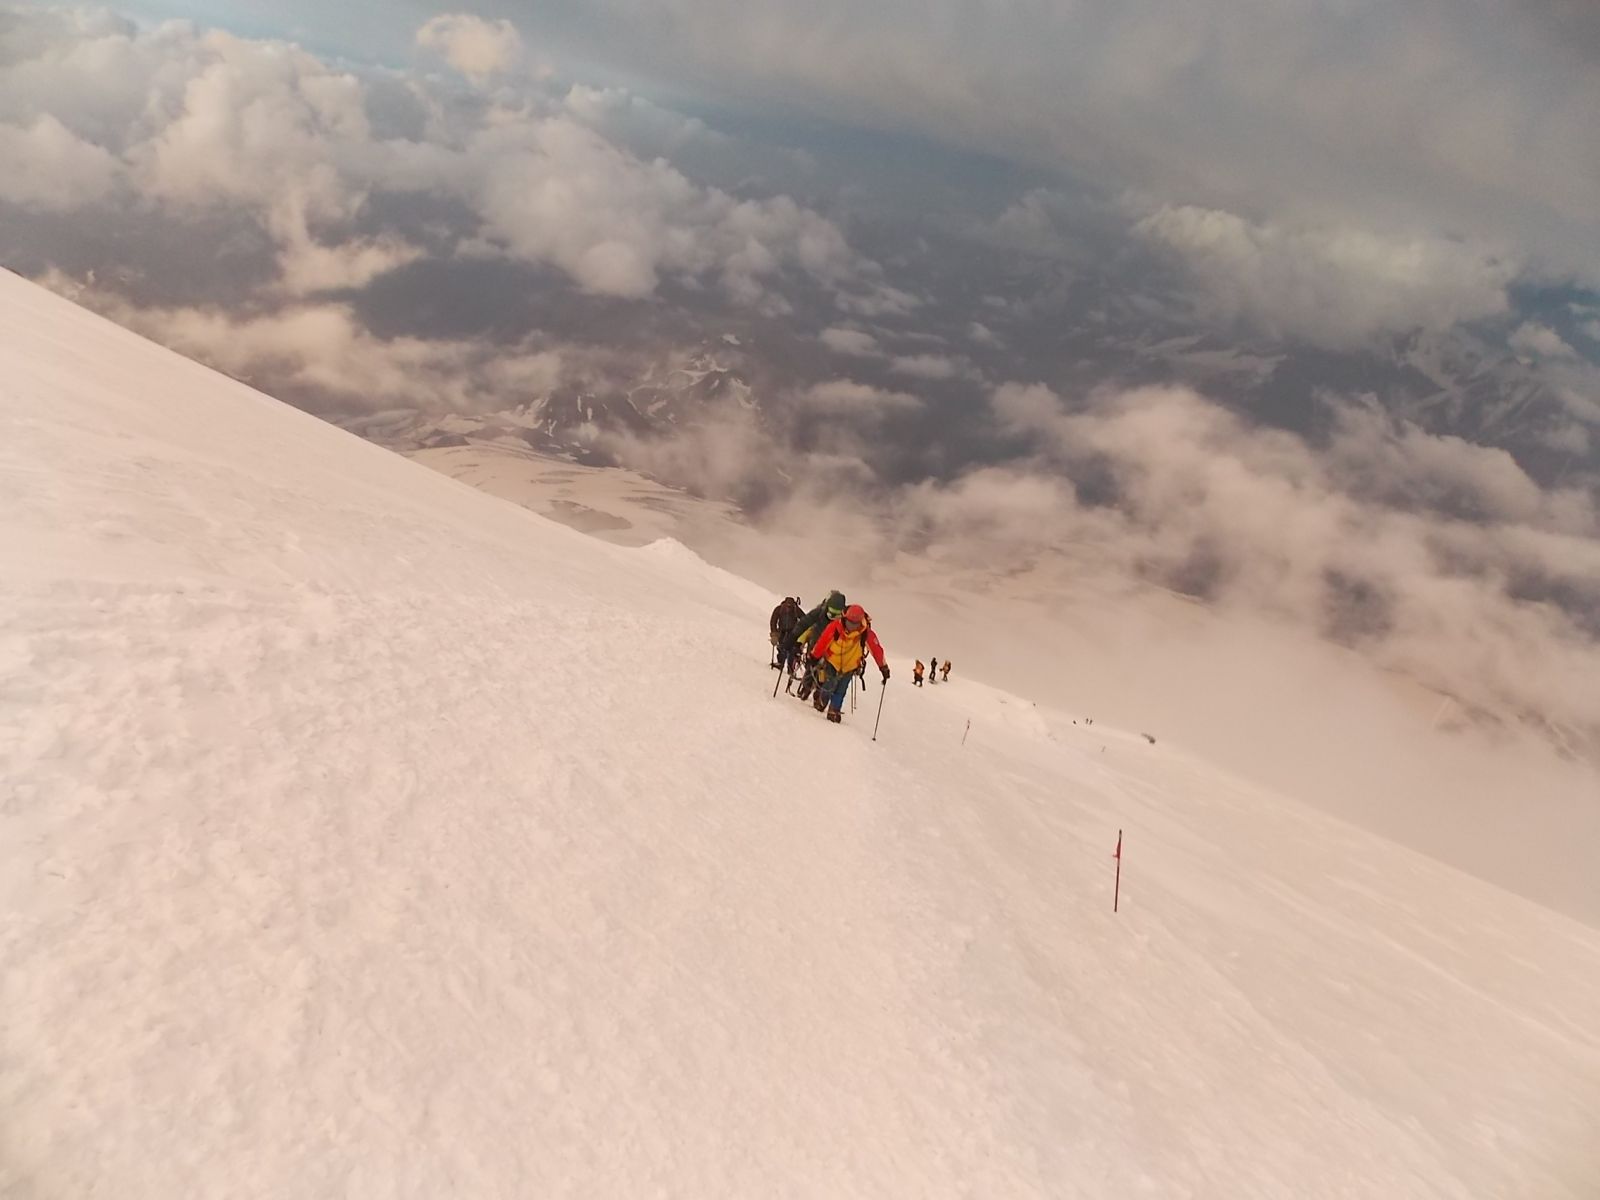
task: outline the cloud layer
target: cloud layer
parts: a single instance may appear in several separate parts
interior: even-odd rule
[[[693,182],[662,159],[641,159],[598,132],[580,114],[593,108],[593,95],[577,96],[576,112],[531,80],[504,95],[460,96],[403,80],[387,91],[292,47],[168,25],[149,32],[93,14],[61,13],[16,17],[10,36],[29,55],[0,84],[0,138],[13,168],[3,197],[31,209],[66,211],[89,209],[118,189],[179,219],[209,210],[251,214],[277,248],[283,285],[293,293],[356,287],[415,256],[401,235],[367,238],[360,232],[375,196],[420,194],[455,202],[476,224],[461,234],[473,253],[504,256],[559,270],[586,292],[634,299],[652,296],[663,278],[718,286],[739,303],[783,308],[779,285],[787,272],[833,289],[853,303],[870,304],[878,293],[874,265],[853,254],[841,232],[824,217],[783,195],[748,200]],[[478,83],[514,68],[522,54],[512,27],[456,15],[428,21],[417,37]],[[417,126],[404,135],[378,129],[407,117]]]
[[[933,9],[896,0],[867,7],[831,0],[800,10],[729,0],[608,0],[596,12],[505,4],[549,36],[680,84],[689,77],[710,78],[727,94],[760,104],[785,104],[965,144],[1208,207],[1274,213],[1280,223],[1370,226],[1390,236],[1455,231],[1600,278],[1594,214],[1600,211],[1600,151],[1590,127],[1600,104],[1600,17],[1584,6],[1538,0],[1503,7],[1360,0],[1340,6],[1262,1],[1184,4],[1147,0],[1110,6],[1044,3]]]
[[[439,52],[451,66],[475,81],[482,82],[516,67],[523,59],[524,49],[520,36],[510,22],[505,20],[490,21],[469,15],[456,13],[437,16],[426,22],[416,33],[416,45]]]
[[[1515,275],[1510,265],[1487,250],[1440,238],[1387,238],[1356,229],[1293,229],[1249,221],[1230,213],[1185,206],[1161,208],[1137,223],[1137,232],[1173,256],[1200,281],[1204,301],[1195,318],[1230,331],[1238,325],[1335,349],[1364,345],[1376,336],[1413,326],[1439,328],[1507,313],[1510,307],[1506,288]]]

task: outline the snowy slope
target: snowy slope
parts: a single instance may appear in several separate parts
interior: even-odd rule
[[[1125,731],[1086,726],[970,680],[913,691],[902,655],[872,742],[876,687],[839,729],[771,690],[764,658],[767,598],[672,543],[635,550],[594,541],[314,421],[0,273],[0,504],[0,1196],[803,1196],[1592,1197],[1600,1183],[1600,934]],[[1121,914],[1111,914],[1111,847],[1128,830]],[[874,613],[894,653],[893,611]]]

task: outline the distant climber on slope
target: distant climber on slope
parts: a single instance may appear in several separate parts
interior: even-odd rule
[[[915,686],[923,686],[925,667],[921,660],[916,660],[914,664],[913,676],[912,681]]]
[[[940,682],[948,682],[952,664],[948,659],[940,666]]]
[[[853,675],[862,662],[864,653],[869,652],[877,664],[885,685],[891,676],[882,647],[870,626],[870,621],[861,605],[852,604],[847,607],[839,618],[826,626],[809,653],[815,676],[813,705],[819,711],[826,711],[828,720],[834,724],[842,721],[842,704]]]

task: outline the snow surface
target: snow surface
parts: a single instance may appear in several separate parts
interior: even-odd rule
[[[768,597],[675,544],[611,546],[478,492],[249,391],[0,272],[0,504],[0,1196],[577,1196],[1594,1197],[1600,1177],[1600,933],[1128,731],[1083,724],[956,673],[947,687],[912,689],[891,611],[874,611],[898,675],[835,728],[773,688],[765,656]],[[1110,912],[1116,830],[1127,830],[1120,914]]]

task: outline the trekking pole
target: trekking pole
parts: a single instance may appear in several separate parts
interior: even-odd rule
[[[777,679],[775,681],[772,697],[775,698],[780,682],[781,684],[788,673],[784,667],[780,666]]]
[[[885,680],[883,686],[880,690],[880,702],[877,716],[874,727],[874,732],[871,740],[875,742],[877,738],[878,728],[881,721],[881,717],[884,699],[887,688],[887,680]]]

